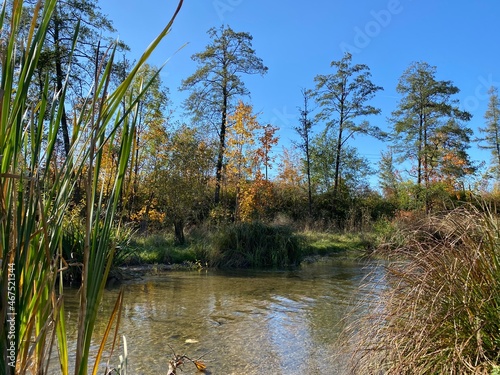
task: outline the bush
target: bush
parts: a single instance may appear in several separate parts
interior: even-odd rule
[[[239,223],[225,226],[219,229],[216,233],[212,235],[209,253],[209,261],[212,266],[227,268],[272,267],[282,267],[300,264],[301,256],[299,238],[293,232],[291,228],[284,226],[275,226],[253,221],[252,223]]]

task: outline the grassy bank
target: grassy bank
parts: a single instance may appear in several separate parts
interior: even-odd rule
[[[318,255],[323,256],[341,253],[352,252],[357,253],[363,251],[372,246],[372,237],[365,234],[357,233],[344,233],[312,231],[306,231],[298,233],[303,239],[303,247],[302,251],[305,256]]]
[[[169,264],[189,262],[193,262],[197,260],[197,255],[198,241],[190,239],[183,245],[178,245],[175,240],[173,235],[162,233],[156,233],[151,235],[141,236],[134,236],[131,240],[130,245],[131,250],[129,256],[124,259],[122,265],[137,264]]]
[[[215,267],[241,267],[281,267],[299,264],[302,259],[309,256],[325,256],[342,253],[357,253],[364,250],[371,245],[366,235],[347,233],[341,233],[314,231],[298,231],[286,226],[273,226],[259,223],[229,225],[218,229],[195,231],[189,234],[184,245],[177,244],[172,234],[158,233],[146,235],[134,235],[131,239],[127,250],[128,255],[123,257],[122,265],[153,264],[181,264],[198,263]]]

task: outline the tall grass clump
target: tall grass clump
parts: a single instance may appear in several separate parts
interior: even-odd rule
[[[40,87],[37,71],[49,25],[58,0],[38,1],[31,16],[30,24],[26,35],[20,32],[26,17],[22,0],[4,1],[0,16],[1,51],[0,114],[0,255],[2,261],[0,275],[0,374],[48,374],[51,359],[57,358],[60,373],[66,375],[73,367],[75,374],[84,375],[88,373],[92,340],[102,341],[96,354],[92,372],[96,374],[105,344],[114,324],[119,320],[119,312],[123,295],[119,296],[104,337],[100,338],[92,337],[106,280],[116,248],[111,230],[116,226],[115,215],[120,199],[133,140],[138,103],[144,91],[134,93],[130,88],[136,73],[171,27],[173,18],[140,59],[130,73],[116,89],[110,90],[115,45],[96,58],[95,77],[91,93],[72,114],[72,146],[67,156],[61,158],[56,149],[57,138],[64,109],[66,88],[55,92],[47,75],[39,95],[33,95],[36,77],[36,87]],[[82,242],[82,281],[78,314],[75,362],[70,365],[67,342],[62,282],[57,282],[68,263],[62,252],[64,224],[78,179],[85,180],[83,234],[77,240]],[[117,149],[117,160],[111,193],[105,193],[100,178],[103,156],[107,145],[112,143]],[[78,27],[74,34],[73,47],[77,44]],[[147,89],[149,82],[144,82],[143,90]]]
[[[500,218],[487,209],[479,210],[471,207],[458,209],[443,215],[426,218],[406,229],[405,245],[390,250],[391,259],[379,304],[371,309],[372,313],[350,327],[350,339],[355,348],[352,368],[354,373],[417,374],[490,374],[500,361]]]
[[[211,265],[216,267],[227,268],[270,267],[282,267],[300,264],[301,258],[301,248],[299,238],[295,235],[290,227],[282,226],[274,226],[259,222],[242,222],[220,227],[216,233],[212,235],[210,246],[208,254]]]

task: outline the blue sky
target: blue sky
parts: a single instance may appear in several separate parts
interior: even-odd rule
[[[461,91],[456,97],[463,108],[472,113],[473,119],[468,125],[477,134],[477,128],[484,125],[484,114],[488,100],[487,91],[490,85],[500,86],[500,0],[312,0],[308,1],[284,0],[186,0],[172,30],[149,61],[154,65],[160,65],[169,59],[161,78],[169,88],[174,104],[179,106],[188,93],[178,93],[181,80],[193,73],[197,67],[190,58],[192,54],[202,51],[210,41],[206,33],[209,28],[227,24],[237,31],[245,31],[253,36],[253,48],[269,69],[265,76],[246,76],[244,80],[252,96],[245,101],[252,103],[262,123],[271,123],[280,128],[281,144],[288,146],[291,139],[295,138],[293,128],[297,123],[298,107],[302,105],[301,88],[313,88],[313,78],[318,74],[333,73],[329,62],[341,59],[346,48],[353,53],[353,62],[370,66],[373,82],[384,88],[371,103],[382,109],[382,115],[371,117],[370,122],[386,130],[391,129],[387,119],[396,107],[399,97],[395,89],[401,74],[413,61],[424,61],[437,67],[437,79],[451,80]],[[118,36],[132,48],[128,58],[137,57],[163,28],[177,5],[174,0],[102,0],[101,9],[113,22]],[[350,143],[376,166],[385,144],[370,138],[357,137]],[[470,152],[474,160],[490,160],[489,152],[477,150],[474,145]],[[175,52],[186,43],[185,48]]]

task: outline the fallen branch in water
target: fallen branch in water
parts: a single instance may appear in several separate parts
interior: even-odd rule
[[[173,355],[173,358],[169,360],[168,365],[169,363],[169,367],[167,375],[177,375],[177,370],[178,368],[182,370],[182,366],[186,360],[194,364],[199,371],[205,372],[206,368],[205,363],[200,359],[202,358],[210,352],[208,352],[201,356],[196,359],[190,359],[186,354],[180,355],[176,354],[172,347],[168,344],[167,344],[172,351]]]

